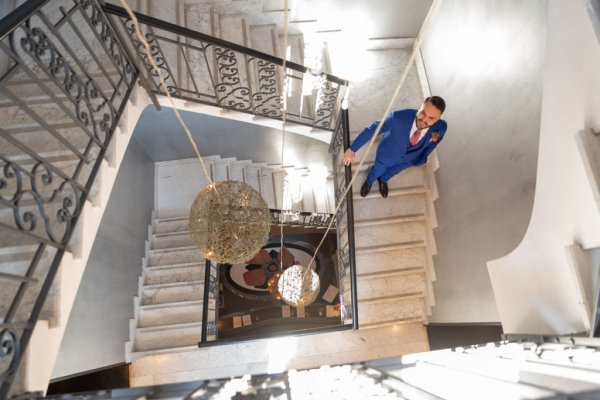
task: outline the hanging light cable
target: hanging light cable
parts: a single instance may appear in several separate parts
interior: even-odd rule
[[[119,0],[132,22],[137,39],[144,47],[146,55],[168,99],[179,122],[183,128],[197,156],[209,185],[197,195],[190,210],[189,229],[191,238],[206,257],[220,263],[234,264],[250,259],[267,243],[270,226],[270,216],[268,206],[260,194],[247,184],[235,181],[213,182],[211,178],[189,129],[181,116],[173,99],[168,90],[161,71],[156,64],[148,43],[142,34],[137,18],[125,0]]]

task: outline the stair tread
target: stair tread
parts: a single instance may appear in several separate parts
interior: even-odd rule
[[[388,197],[400,196],[401,195],[419,193],[426,193],[429,189],[423,185],[417,186],[409,186],[398,188],[390,188],[388,191]],[[372,190],[366,197],[362,197],[358,191],[360,188],[358,187],[357,191],[353,193],[353,199],[358,200],[364,199],[368,199],[374,197],[381,196],[377,190]]]
[[[160,284],[145,285],[144,284],[143,289],[154,289],[167,288],[183,286],[190,286],[198,284],[202,284],[205,282],[202,280],[193,280],[195,281],[176,282]]]
[[[363,273],[362,274],[358,273],[356,274],[357,278],[372,278],[386,276],[401,275],[415,273],[422,273],[426,272],[425,267],[423,266],[418,266],[416,267],[411,267],[399,269],[395,269],[379,271],[375,272]]]
[[[405,215],[376,218],[365,219],[359,220],[355,220],[355,226],[365,225],[370,224],[391,223],[412,221],[425,220],[427,216],[423,213],[419,213],[417,214],[411,214]]]
[[[361,246],[356,247],[356,252],[379,251],[387,250],[404,247],[410,246],[411,247],[420,247],[426,245],[425,241],[421,240],[404,242],[393,243],[382,245],[369,246],[359,247]]]
[[[410,292],[408,293],[403,293],[391,295],[375,297],[364,299],[359,300],[359,303],[374,302],[390,300],[395,299],[407,300],[411,299],[424,298],[427,294],[424,292]]]
[[[173,307],[173,308],[189,306],[202,305],[204,301],[200,300],[189,300],[187,301],[175,302],[155,304],[141,305],[139,306],[141,310],[154,310]]]
[[[148,327],[136,327],[136,333],[153,332],[158,332],[172,330],[178,330],[188,328],[201,327],[201,322],[191,322],[189,323],[183,323],[175,324],[163,325]]]
[[[203,267],[204,265],[205,260],[201,260],[203,261],[196,262],[184,263],[173,264],[163,265],[151,266],[147,266],[144,268],[152,272],[157,271],[173,269],[191,267],[195,267],[199,265],[199,263],[201,263]]]

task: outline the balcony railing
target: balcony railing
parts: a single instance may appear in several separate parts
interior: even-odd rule
[[[131,51],[137,54],[141,66],[144,70],[150,90],[157,95],[165,95],[167,91],[175,98],[274,119],[282,120],[282,98],[286,97],[286,121],[330,131],[335,130],[340,101],[348,85],[347,81],[332,75],[313,71],[301,65],[287,61],[283,70],[284,60],[274,56],[248,48],[148,16],[136,13],[136,16],[165,82],[168,88],[163,88],[146,55],[144,47],[135,35],[131,20],[124,9],[108,3],[102,8],[122,21],[123,34],[130,38]],[[284,88],[284,79],[287,75],[287,87]]]
[[[2,174],[0,178],[0,347],[0,398],[6,398],[21,358],[28,344],[37,320],[42,317],[52,322],[56,317],[55,303],[46,299],[55,296],[53,281],[86,200],[91,196],[93,183],[137,78],[138,74],[99,5],[93,1],[27,1],[0,22],[0,162]]]

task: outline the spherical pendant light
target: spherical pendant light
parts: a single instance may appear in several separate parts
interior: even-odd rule
[[[267,243],[270,226],[270,213],[267,205],[259,193],[247,184],[237,181],[223,181],[211,184],[198,194],[192,205],[190,212],[189,225],[190,235],[193,241],[207,258],[222,264],[233,264],[245,262],[253,257]]]
[[[320,280],[318,274],[313,270],[300,265],[294,265],[285,270],[279,279],[278,286],[278,290],[281,295],[283,301],[288,304],[295,307],[308,305],[315,301],[319,293],[320,287]]]

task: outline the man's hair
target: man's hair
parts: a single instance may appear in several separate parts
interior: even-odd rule
[[[438,96],[430,96],[432,97],[427,97],[424,101],[424,103],[430,102],[433,106],[437,108],[442,114],[445,110],[446,106],[444,99]]]

